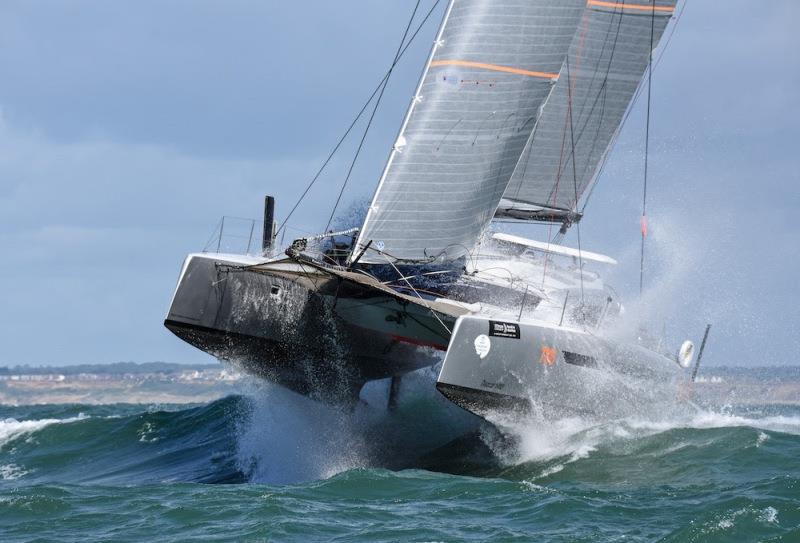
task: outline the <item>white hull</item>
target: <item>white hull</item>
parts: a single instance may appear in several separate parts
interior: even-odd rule
[[[582,330],[533,321],[521,322],[500,322],[476,315],[458,318],[436,387],[452,401],[472,412],[491,420],[493,413],[513,411],[524,414],[532,409],[541,410],[543,415],[552,417],[575,416],[619,417],[637,412],[644,406],[674,400],[682,370],[676,362],[638,345],[607,340]]]

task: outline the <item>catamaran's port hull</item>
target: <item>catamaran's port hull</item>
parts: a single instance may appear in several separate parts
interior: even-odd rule
[[[445,311],[434,314],[431,308],[385,289],[376,281],[345,272],[331,273],[320,267],[293,259],[284,259],[263,263],[263,259],[225,255],[194,254],[186,258],[165,323],[166,327],[184,341],[251,374],[277,383],[299,393],[331,401],[352,400],[366,381],[400,375],[441,361],[455,317]]]
[[[637,345],[609,341],[581,330],[541,323],[492,321],[484,317],[470,316],[458,318],[437,383],[437,389],[450,400],[465,409],[491,421],[530,413],[555,418],[574,416],[608,418],[615,418],[643,413],[654,407],[667,405],[676,399],[681,371],[677,363],[664,356]]]

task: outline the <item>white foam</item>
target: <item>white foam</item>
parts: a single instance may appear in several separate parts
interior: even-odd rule
[[[564,469],[564,464],[556,464],[549,467],[544,470],[539,474],[537,478],[544,478],[556,474]]]
[[[758,448],[771,438],[766,432],[780,432],[800,435],[800,416],[746,416],[708,410],[697,410],[680,414],[673,412],[661,418],[639,416],[610,421],[594,421],[577,418],[549,419],[540,412],[535,412],[526,419],[503,418],[503,414],[493,417],[492,421],[502,427],[503,431],[513,436],[515,445],[512,449],[507,446],[507,440],[500,439],[493,432],[484,432],[484,441],[506,465],[513,465],[529,462],[540,462],[559,461],[555,465],[545,469],[536,478],[546,477],[562,470],[565,465],[587,457],[603,445],[651,436],[678,429],[709,429],[743,427],[758,430],[754,445]],[[684,447],[686,443],[676,443],[662,452],[667,454]]]
[[[160,438],[156,435],[156,431],[153,424],[149,421],[144,423],[144,425],[136,432],[139,436],[139,441],[145,443],[152,443],[157,442]]]
[[[769,506],[762,511],[760,518],[763,522],[771,524],[778,524],[778,511],[773,507]]]
[[[767,524],[778,524],[778,511],[773,507],[769,506],[762,510],[756,509],[749,507],[742,508],[727,514],[710,527],[710,531],[714,532],[722,530],[728,530],[734,526],[738,517],[744,516],[753,517],[760,522]]]
[[[544,471],[539,477],[545,477],[562,470],[565,463],[570,463],[589,456],[603,439],[603,431],[591,422],[578,417],[555,419],[548,419],[540,413],[535,413],[524,419],[505,418],[501,415],[493,416],[492,421],[502,427],[504,432],[511,434],[515,438],[516,444],[511,450],[491,432],[484,432],[483,439],[487,444],[505,464],[515,464],[527,462],[541,462],[559,458],[566,458],[562,463]]]
[[[650,430],[661,433],[668,430],[685,428],[692,429],[705,429],[739,427],[747,427],[764,430],[800,435],[800,417],[779,415],[777,416],[751,417],[709,410],[701,410],[690,415],[657,421],[642,419],[629,419],[624,422],[636,430]]]
[[[520,482],[524,490],[545,493],[556,493],[557,491],[552,488],[545,486],[539,485],[530,481],[524,480]]]
[[[732,527],[733,527],[735,519],[735,515],[730,516],[732,517],[726,517],[722,519],[717,523],[717,527],[720,529],[728,529]]]
[[[0,447],[24,434],[31,434],[53,424],[69,423],[86,418],[83,414],[79,416],[65,419],[44,419],[19,421],[15,419],[10,418],[0,421]]]
[[[20,478],[29,473],[28,471],[14,464],[7,464],[3,465],[0,465],[0,480],[15,480]]]

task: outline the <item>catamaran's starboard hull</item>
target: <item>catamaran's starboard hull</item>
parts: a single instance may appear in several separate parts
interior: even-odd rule
[[[166,327],[183,340],[219,359],[229,361],[246,372],[277,383],[299,393],[327,401],[352,401],[366,381],[394,376],[438,363],[449,339],[449,334],[427,308],[375,288],[363,281],[355,281],[291,259],[284,259],[267,263],[236,256],[197,254],[186,259],[165,323]],[[452,327],[456,318],[440,313],[438,317]]]
[[[544,416],[554,418],[573,416],[609,418],[631,415],[675,399],[680,371],[677,363],[637,345],[609,341],[580,330],[541,323],[499,322],[480,317],[469,316],[458,319],[437,384],[438,390],[453,402],[470,411],[492,421],[511,415],[526,415],[532,411]]]

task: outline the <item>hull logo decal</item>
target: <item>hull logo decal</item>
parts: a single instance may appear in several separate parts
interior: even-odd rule
[[[551,366],[555,365],[558,355],[558,351],[555,347],[541,346],[540,362],[546,366]]]
[[[480,359],[484,359],[488,354],[491,348],[491,341],[489,337],[485,334],[481,334],[475,338],[474,344],[476,352]]]
[[[520,339],[520,328],[518,324],[489,320],[489,335],[492,336],[507,338]]]

